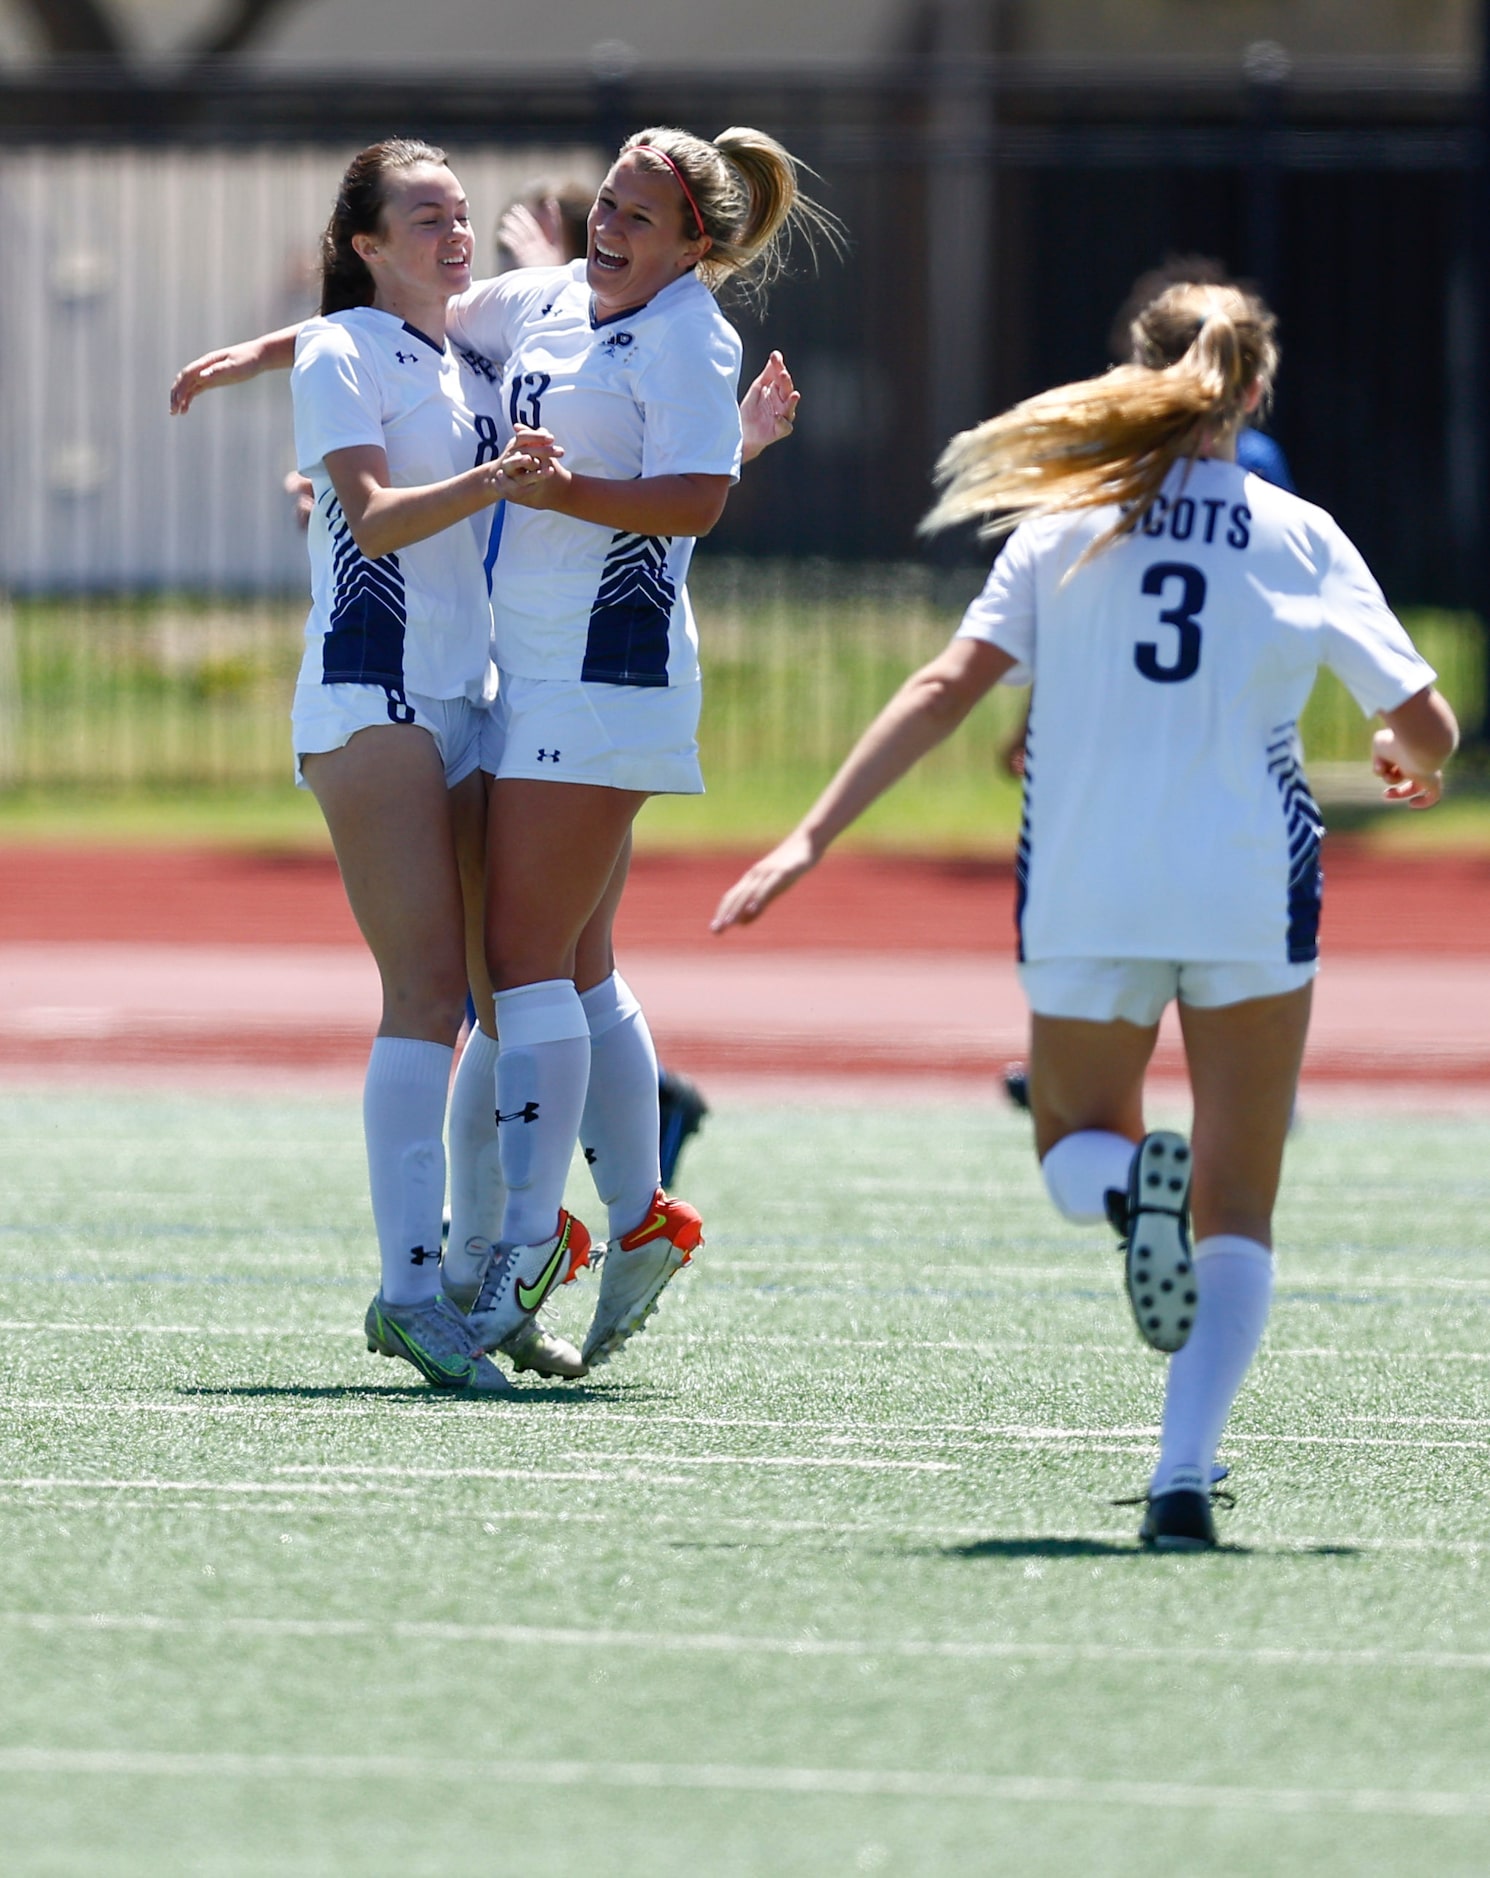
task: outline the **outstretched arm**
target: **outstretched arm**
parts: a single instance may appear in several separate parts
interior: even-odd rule
[[[301,328],[298,324],[248,341],[211,351],[182,368],[171,385],[169,404],[172,415],[184,415],[200,392],[249,381],[264,370],[287,370],[293,365],[296,338]]]
[[[923,756],[957,729],[976,703],[1017,663],[1011,654],[982,640],[958,637],[935,659],[911,676],[868,728],[825,790],[797,827],[777,848],[757,862],[723,897],[710,925],[720,933],[736,923],[749,923],[816,863],[834,840]]]
[[[1428,686],[1395,709],[1381,713],[1386,727],[1376,732],[1373,739],[1373,771],[1386,781],[1385,799],[1420,809],[1432,806],[1441,798],[1443,787],[1442,768],[1458,745],[1458,726],[1452,709],[1434,687]]]

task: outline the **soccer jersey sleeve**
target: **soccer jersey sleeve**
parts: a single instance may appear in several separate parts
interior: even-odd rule
[[[360,350],[357,335],[332,320],[309,321],[298,336],[291,378],[297,465],[303,475],[310,475],[331,451],[360,446],[386,447],[381,388],[373,361]]]
[[[740,340],[728,323],[718,316],[676,324],[638,377],[637,392],[645,420],[641,476],[648,477],[672,474],[716,474],[738,479],[741,459],[741,429],[738,407],[738,383],[742,353]]]
[[[993,566],[982,591],[968,608],[955,636],[980,639],[1008,653],[1016,661],[999,682],[1010,685],[1029,685],[1033,678],[1035,659],[1036,591],[1031,529],[1026,525],[1014,530]]]
[[[1405,629],[1393,614],[1358,549],[1337,529],[1330,544],[1331,558],[1321,587],[1325,642],[1323,662],[1344,682],[1367,717],[1398,706],[1433,682],[1437,674],[1415,649]]]
[[[541,268],[515,269],[499,276],[474,283],[465,293],[452,298],[447,304],[446,321],[448,334],[455,344],[468,347],[497,364],[505,363],[527,318],[551,295],[569,283],[572,269]]]

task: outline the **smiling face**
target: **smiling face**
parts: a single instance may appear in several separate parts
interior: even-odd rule
[[[353,236],[352,244],[371,272],[375,289],[374,306],[426,328],[436,318],[442,330],[445,300],[470,286],[474,241],[464,192],[450,170],[442,165],[418,164],[390,175],[378,232]]]
[[[667,170],[644,163],[642,153],[630,150],[617,161],[602,184],[589,217],[586,276],[593,295],[596,317],[605,318],[641,307],[702,259],[712,244],[706,235],[689,239],[684,230],[693,224],[677,179]]]

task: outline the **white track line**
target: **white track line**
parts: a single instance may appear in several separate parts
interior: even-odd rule
[[[662,1632],[396,1620],[223,1617],[184,1619],[145,1614],[0,1612],[0,1626],[45,1634],[74,1632],[314,1639],[355,1639],[384,1636],[410,1643],[477,1644],[546,1649],[627,1650],[674,1655],[781,1656],[796,1658],[883,1658],[980,1662],[1014,1660],[1052,1663],[1241,1665],[1295,1669],[1358,1669],[1409,1672],[1490,1672],[1490,1652],[1417,1651],[1275,1647],[1142,1646],[963,1639],[877,1639]]]
[[[1230,1787],[895,1769],[818,1768],[604,1761],[416,1760],[396,1756],[205,1753],[19,1748],[0,1751],[0,1774],[218,1780],[455,1781],[470,1785],[498,1778],[511,1787],[733,1792],[1051,1806],[1079,1804],[1161,1811],[1374,1815],[1443,1819],[1490,1817],[1490,1792]]]

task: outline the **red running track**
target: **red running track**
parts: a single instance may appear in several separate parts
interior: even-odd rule
[[[328,856],[212,849],[0,848],[0,1074],[81,1077],[107,1068],[134,1076],[321,1070],[351,1077],[360,1069],[377,1013],[377,986]],[[1023,1050],[1024,1012],[1012,967],[1012,870],[1007,862],[835,854],[755,927],[715,939],[706,928],[713,905],[748,856],[639,855],[618,933],[625,971],[642,996],[668,1060],[689,1071],[787,1077],[804,1086],[818,1078],[931,1079],[970,1090]],[[1306,1079],[1368,1094],[1391,1088],[1490,1097],[1490,855],[1387,857],[1337,838],[1327,848],[1324,956]],[[1155,1071],[1178,1074],[1177,1048],[1166,1034]]]

